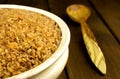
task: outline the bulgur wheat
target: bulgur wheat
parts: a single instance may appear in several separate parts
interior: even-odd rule
[[[0,9],[0,79],[7,78],[5,77],[10,77],[16,75],[33,68],[39,65],[45,61],[47,59],[55,52],[59,45],[62,38],[61,30],[56,22],[44,15],[37,13],[25,10],[18,9],[14,9],[2,8],[4,9]]]

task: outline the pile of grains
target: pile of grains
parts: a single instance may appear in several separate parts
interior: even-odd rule
[[[10,77],[16,75],[33,68],[39,65],[45,61],[47,59],[55,52],[59,45],[62,38],[61,30],[60,29],[56,22],[46,16],[45,16],[41,14],[25,10],[2,8],[4,9],[0,9],[0,79],[7,78],[5,77]]]

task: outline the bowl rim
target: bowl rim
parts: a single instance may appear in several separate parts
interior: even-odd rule
[[[6,79],[13,79],[24,78],[28,78],[41,72],[53,64],[64,52],[68,46],[70,42],[70,31],[67,25],[61,18],[54,14],[48,11],[41,9],[33,7],[21,5],[9,4],[2,4],[1,3],[0,8],[6,8],[21,9],[31,11],[39,13],[44,15],[50,18],[56,22],[59,26],[62,32],[62,39],[60,44],[58,48],[53,55],[44,62],[41,64],[34,68],[24,72],[17,75],[11,76],[13,77],[9,77]]]

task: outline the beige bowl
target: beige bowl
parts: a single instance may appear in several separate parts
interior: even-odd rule
[[[44,77],[43,76],[48,76],[47,79],[50,78],[50,79],[53,78],[51,79],[55,78],[60,74],[64,67],[66,63],[68,56],[68,51],[65,55],[64,53],[69,49],[67,49],[70,41],[70,32],[68,27],[64,21],[60,18],[52,13],[49,12],[41,9],[30,7],[18,5],[12,5],[6,4],[2,4],[1,6],[0,4],[0,8],[14,8],[19,9],[28,10],[42,14],[54,20],[59,26],[62,32],[62,39],[60,44],[58,48],[54,54],[43,63],[32,69],[17,75],[7,78],[8,79],[22,79],[31,78],[33,77],[34,79],[36,78],[40,79]],[[52,75],[47,72],[49,69],[49,72],[55,70],[56,66],[56,65],[60,65],[61,68],[60,68],[56,70],[57,72],[52,74]],[[42,77],[40,74],[43,74]],[[62,60],[66,59],[65,60],[65,61]],[[63,64],[61,63],[64,62]],[[58,61],[59,59],[59,63]],[[44,71],[44,75],[43,73]],[[55,76],[56,74],[57,76]],[[58,64],[55,64],[56,63]],[[38,75],[39,74],[39,77]]]

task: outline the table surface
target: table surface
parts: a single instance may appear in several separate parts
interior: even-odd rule
[[[69,58],[66,66],[64,70],[58,78],[59,79],[120,79],[120,59],[119,61],[120,55],[120,0],[23,0],[0,0],[0,4],[16,4],[30,6],[40,8],[46,10],[55,14],[63,19],[67,24],[71,32],[71,41],[69,47]],[[91,15],[87,22],[94,34],[98,42],[98,43],[102,50],[105,57],[107,68],[107,73],[106,75],[102,75],[96,68],[90,60],[90,59],[87,53],[83,40],[81,32],[81,29],[79,24],[74,22],[71,20],[70,20],[65,11],[67,6],[72,4],[83,4],[87,6],[91,9]]]

